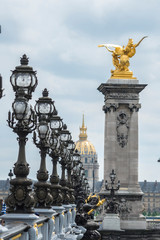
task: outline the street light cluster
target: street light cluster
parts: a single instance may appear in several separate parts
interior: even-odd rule
[[[52,206],[60,206],[63,204],[75,203],[75,199],[84,198],[89,194],[89,186],[88,181],[85,177],[84,171],[80,156],[75,149],[75,145],[72,139],[71,133],[67,129],[67,127],[59,116],[54,104],[54,101],[49,97],[49,93],[45,87],[42,96],[36,102],[34,109],[32,107],[29,102],[38,83],[36,73],[32,68],[28,66],[28,57],[24,54],[20,61],[21,65],[16,67],[12,74],[10,79],[15,95],[15,99],[12,105],[12,112],[9,111],[8,116],[8,124],[18,136],[19,148],[18,160],[14,165],[14,170],[15,178],[10,180],[10,193],[6,199],[7,211],[12,212],[29,213],[33,212],[34,208],[49,208]],[[40,151],[40,167],[37,173],[37,180],[32,188],[32,180],[27,177],[29,173],[29,165],[26,160],[25,153],[25,147],[27,139],[27,135],[33,131],[33,142]],[[53,165],[52,173],[49,179],[49,174],[46,167],[46,157],[47,153],[51,158]],[[61,165],[62,171],[61,179],[60,180],[57,171],[57,165],[58,161]]]

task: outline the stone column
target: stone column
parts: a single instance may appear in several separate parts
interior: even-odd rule
[[[117,179],[120,180],[121,186],[118,195],[119,199],[123,197],[130,203],[130,216],[138,217],[140,213],[140,209],[142,194],[138,181],[138,112],[141,106],[139,103],[139,93],[147,86],[144,84],[139,84],[139,81],[136,79],[109,79],[106,83],[102,83],[97,89],[104,94],[105,100],[105,104],[103,107],[105,114],[105,127],[104,150],[104,180],[108,180],[110,183],[109,175],[113,168],[117,175]],[[101,195],[105,195],[107,194],[103,185],[101,192]],[[132,210],[133,206],[138,209]]]

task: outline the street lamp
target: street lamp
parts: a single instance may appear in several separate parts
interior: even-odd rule
[[[77,149],[76,149],[73,154],[73,158],[74,166],[72,173],[72,180],[75,192],[76,203],[80,202],[78,201],[83,201],[85,202],[86,195],[88,194],[88,191],[87,187],[88,181],[86,180],[84,171],[83,164],[81,161],[81,157]]]
[[[73,168],[73,152],[75,148],[75,143],[71,140],[68,141],[68,145],[67,147],[69,151],[69,160],[67,164],[67,178],[68,176],[67,182],[67,186],[69,190],[70,199],[70,203],[73,204],[75,203],[75,199],[73,185],[71,179],[71,172]]]
[[[112,200],[115,195],[115,191],[118,191],[120,187],[120,181],[118,180],[117,186],[115,186],[116,174],[114,171],[114,169],[112,169],[112,172],[110,174],[110,178],[111,182],[109,187],[108,184],[107,179],[105,182],[105,189],[109,191],[110,191],[110,194]]]
[[[50,138],[50,150],[49,154],[52,160],[53,167],[52,169],[52,173],[50,177],[51,188],[51,192],[53,199],[52,205],[55,206],[61,206],[63,201],[63,198],[61,192],[61,185],[59,185],[59,177],[57,171],[57,163],[59,159],[60,155],[61,142],[60,141],[60,132],[62,128],[63,125],[62,120],[57,114],[58,114],[56,110],[55,110],[52,115],[50,119],[50,127],[52,132]]]
[[[31,107],[27,101],[32,97],[32,92],[34,91],[37,84],[37,79],[35,71],[31,70],[32,68],[27,66],[28,62],[28,59],[25,54],[21,59],[21,66],[16,68],[13,72],[15,75],[12,74],[11,80],[12,85],[15,92],[15,100],[12,105],[12,114],[9,110],[8,117],[8,124],[18,136],[19,148],[18,160],[14,165],[14,173],[16,178],[10,180],[10,186],[11,184],[10,193],[6,199],[7,211],[8,212],[25,213],[29,213],[33,212],[33,207],[35,203],[33,194],[31,186],[33,181],[27,178],[29,171],[29,165],[26,160],[25,151],[25,147],[27,139],[27,135],[32,132],[35,128],[35,115]],[[32,73],[32,78],[36,80],[30,84],[23,85],[23,78],[24,80],[27,72],[28,75],[28,67]],[[20,70],[16,70],[19,69],[23,69],[20,76],[19,80],[16,73]],[[27,59],[27,62],[24,61]]]
[[[63,204],[69,204],[70,200],[70,197],[68,191],[67,182],[65,177],[65,173],[66,165],[69,159],[69,152],[67,148],[68,144],[68,140],[69,142],[71,139],[71,135],[67,128],[66,124],[64,124],[62,130],[60,132],[61,151],[61,158],[59,162],[60,162],[62,169],[62,173],[60,181],[60,186],[61,184],[62,188]]]
[[[49,118],[52,114],[54,110],[54,104],[51,98],[48,97],[48,92],[46,88],[42,93],[42,97],[37,100],[39,101],[36,101],[35,109],[37,116],[37,129],[39,141],[37,141],[36,132],[34,132],[34,134],[33,139],[35,144],[40,150],[41,159],[39,171],[38,169],[37,173],[37,177],[38,181],[34,185],[35,189],[36,201],[36,207],[41,208],[50,208],[53,200],[52,196],[50,193],[50,184],[47,182],[48,178],[48,172],[46,168],[46,154],[48,153],[49,147],[49,136],[50,132],[49,125]]]
[[[63,125],[62,120],[57,114],[58,114],[56,109],[55,109],[51,117],[50,118],[50,127],[53,132],[57,132],[61,131]]]

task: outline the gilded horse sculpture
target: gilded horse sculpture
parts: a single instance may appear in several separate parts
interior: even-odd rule
[[[111,70],[111,78],[114,78],[119,79],[117,78],[126,79],[135,79],[133,76],[133,72],[129,70],[129,64],[130,66],[129,59],[135,55],[136,51],[136,46],[137,48],[142,41],[142,40],[148,36],[144,36],[137,44],[133,44],[133,39],[129,39],[128,43],[126,47],[125,46],[121,47],[120,45],[110,44],[102,44],[97,46],[100,47],[105,47],[108,51],[112,53],[112,57],[113,65],[115,66],[115,70]],[[110,49],[110,47],[115,49],[114,50]]]

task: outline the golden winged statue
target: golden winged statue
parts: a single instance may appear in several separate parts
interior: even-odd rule
[[[120,45],[110,44],[102,44],[97,46],[100,47],[105,47],[108,51],[112,53],[112,57],[113,65],[115,66],[115,70],[111,70],[111,78],[120,79],[135,79],[133,76],[133,72],[129,70],[129,64],[130,66],[129,59],[135,55],[136,51],[136,49],[143,40],[143,39],[147,37],[148,36],[144,36],[137,44],[133,44],[133,39],[129,39],[128,43],[126,47],[125,46],[121,47]],[[114,50],[111,49],[115,48],[114,49]]]

